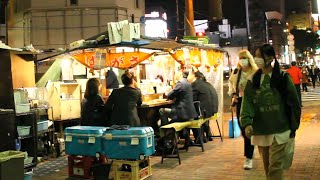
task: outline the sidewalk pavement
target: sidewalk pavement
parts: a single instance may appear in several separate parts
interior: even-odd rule
[[[264,180],[265,178],[262,161],[257,149],[255,147],[253,166],[253,170],[243,170],[243,163],[244,159],[243,152],[243,141],[241,137],[233,138],[224,137],[224,141],[222,143],[217,137],[213,141],[205,144],[205,152],[201,152],[201,148],[197,147],[193,147],[189,148],[189,152],[183,151],[179,151],[182,159],[182,164],[179,166],[177,159],[165,159],[163,164],[161,164],[161,157],[152,157],[152,171],[153,175],[147,179],[172,180],[210,180],[215,179],[220,180]],[[319,110],[320,103],[312,102],[310,103],[305,103],[302,112],[302,121],[296,137],[296,145],[293,164],[291,168],[284,173],[287,180],[320,180],[320,139],[318,134],[320,131],[320,124],[319,120],[320,114]],[[67,167],[65,169],[45,177],[34,177],[33,180],[47,180],[76,179],[74,178],[68,178]],[[227,120],[230,119],[230,114],[224,114],[224,133],[226,137],[228,134]],[[213,122],[211,128],[217,128]]]

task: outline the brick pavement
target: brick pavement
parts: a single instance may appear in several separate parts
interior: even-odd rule
[[[242,169],[244,157],[243,156],[243,142],[241,137],[233,139],[225,137],[223,142],[216,138],[211,142],[205,144],[205,152],[201,152],[200,147],[190,147],[189,152],[181,151],[182,165],[178,165],[177,159],[165,159],[162,165],[160,157],[152,157],[153,176],[147,179],[172,180],[180,179],[186,180],[215,179],[220,180],[243,180],[261,180],[265,179],[262,162],[256,147],[255,151],[253,164],[254,168],[251,170],[244,170]],[[305,104],[305,102],[303,112],[303,118],[300,129],[297,132],[296,143],[296,147],[293,164],[289,170],[285,172],[286,179],[291,180],[320,180],[320,139],[317,133],[320,132],[320,121],[319,123],[320,112],[318,111],[320,104],[316,103]],[[67,178],[67,169],[65,168],[64,170],[43,178],[35,177],[32,179],[36,180],[45,180],[76,179],[74,178]],[[225,120],[224,134],[228,136],[228,130],[227,123]],[[224,120],[230,119],[230,114],[224,114]],[[216,127],[213,123],[212,127]]]

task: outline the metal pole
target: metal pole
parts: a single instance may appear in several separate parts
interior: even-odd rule
[[[245,0],[246,17],[247,35],[247,44],[249,52],[251,48],[250,40],[251,38],[250,26],[249,15],[249,7],[248,0]]]
[[[5,38],[5,42],[8,46],[9,41],[8,40],[8,31],[9,27],[8,26],[9,22],[7,21],[9,21],[8,14],[8,2],[5,2],[5,21],[6,25],[5,23],[6,28],[5,26],[6,30],[5,29],[6,33]]]
[[[179,33],[180,25],[179,20],[180,22],[179,17],[179,0],[176,0],[176,36],[178,40],[179,38]]]

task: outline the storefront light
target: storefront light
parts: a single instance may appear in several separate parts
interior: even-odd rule
[[[167,24],[164,20],[158,19],[149,19],[147,20],[146,21],[145,32],[146,36],[153,37],[158,37],[167,38],[167,34],[168,30],[167,28]]]

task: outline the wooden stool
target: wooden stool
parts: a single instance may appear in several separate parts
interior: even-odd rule
[[[166,141],[170,141],[172,149],[171,154],[165,154],[165,143],[164,145],[162,153],[162,157],[161,162],[163,165],[163,159],[166,158],[177,158],[179,162],[179,166],[181,163],[181,159],[179,154],[178,141],[178,135],[177,133],[185,128],[191,124],[190,120],[185,122],[177,122],[173,123],[163,126],[160,127],[160,136],[165,139],[164,140],[166,143]]]

